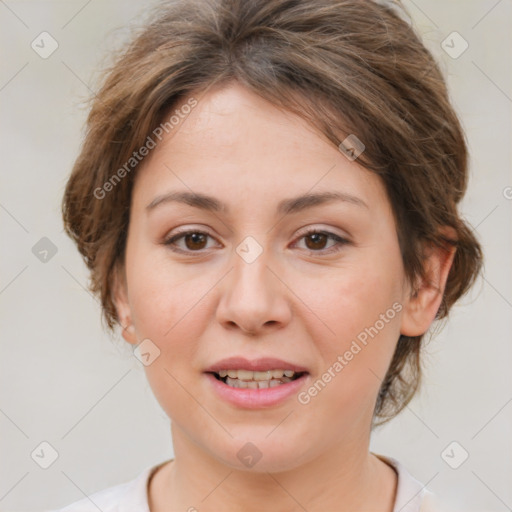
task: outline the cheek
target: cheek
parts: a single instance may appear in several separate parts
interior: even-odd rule
[[[190,378],[199,368],[196,362],[199,342],[211,315],[208,310],[208,291],[214,284],[213,276],[209,278],[202,275],[193,275],[185,269],[177,269],[176,265],[172,266],[158,255],[149,256],[150,251],[139,251],[132,254],[131,264],[132,274],[128,276],[130,285],[130,298],[133,321],[139,342],[147,338],[156,345],[159,355],[150,365],[144,367],[148,381],[159,403],[170,417],[171,412],[189,406],[190,397],[185,390],[191,385]]]
[[[192,390],[194,383],[191,379],[191,375],[195,375],[198,368],[196,362],[199,341],[202,337],[209,318],[206,294],[213,284],[203,277],[198,276],[194,279],[189,276],[177,275],[173,267],[156,265],[154,260],[146,267],[142,259],[137,267],[140,271],[131,278],[131,303],[134,323],[139,341],[148,338],[158,347],[159,355],[150,365],[144,367],[147,379],[159,404],[169,417],[179,418],[183,411],[196,416],[196,421],[204,421],[199,410],[191,410],[191,396],[187,390]]]
[[[324,279],[321,286],[316,282],[317,293],[309,294],[308,306],[317,316],[309,315],[309,333],[312,339],[316,340],[316,347],[320,354],[324,367],[319,370],[320,374],[331,371],[324,379],[330,382],[322,389],[326,390],[324,398],[333,402],[334,408],[345,409],[358,402],[363,403],[367,400],[371,401],[378,390],[391,360],[400,332],[400,277],[401,263],[390,255],[388,258],[376,258],[360,259],[355,265],[349,265]]]
[[[306,303],[317,316],[317,323],[324,325],[322,336],[316,339],[332,340],[326,346],[332,345],[334,349],[342,349],[345,343],[356,338],[359,333],[378,322],[377,328],[383,331],[389,331],[388,327],[398,324],[396,312],[392,307],[395,302],[399,302],[401,298],[399,285],[400,279],[400,266],[389,261],[387,265],[381,260],[379,266],[370,261],[366,263],[362,261],[326,275],[322,280],[314,282],[315,292],[307,294],[308,299]],[[386,328],[382,329],[380,318],[388,312]],[[333,343],[335,339],[339,345]],[[308,284],[313,285],[313,281]]]
[[[186,324],[190,328],[189,322],[191,315],[195,318],[201,314],[201,301],[208,289],[207,280],[196,272],[192,274],[187,267],[174,264],[170,262],[165,250],[141,244],[133,248],[130,261],[131,274],[128,278],[133,320],[139,335],[143,337],[158,340],[162,345],[161,349],[165,350],[182,336],[178,336]],[[189,337],[192,333],[188,329]]]

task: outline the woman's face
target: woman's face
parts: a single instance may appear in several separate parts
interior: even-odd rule
[[[232,84],[214,92],[209,90],[165,137],[144,161],[134,185],[126,255],[126,295],[116,301],[124,321],[133,325],[122,334],[132,344],[142,343],[146,373],[155,396],[173,422],[173,433],[211,457],[235,468],[253,467],[258,471],[287,470],[335,450],[354,453],[367,443],[376,397],[400,334],[406,324],[405,304],[408,294],[393,215],[385,190],[378,177],[347,157],[310,128],[304,120],[281,111],[239,85]],[[285,383],[282,374],[234,373],[229,386],[207,371],[245,369],[306,371],[299,379]],[[169,194],[207,195],[216,201],[159,200]],[[297,200],[301,195],[336,194],[345,199]],[[246,390],[232,387],[242,380],[254,380]],[[220,360],[233,357],[247,359],[229,364]],[[264,380],[260,390],[255,378]],[[185,231],[196,233],[179,237]]]

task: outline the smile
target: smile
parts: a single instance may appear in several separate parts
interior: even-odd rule
[[[281,370],[279,369],[263,371],[239,370],[222,370],[218,372],[212,372],[217,379],[234,388],[263,389],[276,387],[290,382],[302,376],[306,372],[295,372],[291,370]]]
[[[276,407],[288,401],[298,394],[307,384],[312,376],[307,372],[300,372],[288,378],[281,369],[276,371],[276,375],[279,370],[281,377],[275,379],[272,372],[272,378],[265,374],[265,380],[257,380],[253,377],[252,379],[242,379],[229,377],[229,374],[224,377],[220,377],[220,374],[215,372],[207,372],[204,374],[215,396],[222,401],[226,402],[238,408],[247,409],[262,409]]]

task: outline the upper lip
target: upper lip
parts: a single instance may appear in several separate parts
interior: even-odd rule
[[[243,357],[237,356],[239,357],[232,357],[220,360],[206,369],[205,372],[213,372],[217,373],[222,370],[240,370],[263,371],[279,369],[280,370],[291,370],[297,373],[300,372],[308,372],[307,368],[299,365],[276,358],[270,357],[261,358],[253,360],[249,360]]]

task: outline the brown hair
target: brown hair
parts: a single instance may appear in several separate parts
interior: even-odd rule
[[[453,304],[472,286],[484,262],[481,248],[470,227],[459,216],[457,206],[465,192],[468,180],[467,148],[463,131],[450,102],[443,77],[434,59],[399,10],[382,2],[349,0],[180,0],[158,4],[150,19],[105,72],[103,84],[93,101],[83,145],[66,187],[62,205],[65,230],[76,243],[91,273],[90,290],[101,297],[104,319],[112,332],[119,321],[112,294],[114,275],[123,265],[135,171],[115,174],[146,141],[148,136],[164,121],[178,102],[193,94],[236,80],[273,104],[304,117],[337,146],[351,133],[366,145],[357,161],[381,177],[393,209],[406,276],[411,284],[425,277],[422,255],[424,243],[444,247],[449,243],[458,247],[436,319],[445,318]],[[374,426],[388,421],[406,406],[420,385],[420,350],[423,336],[411,337],[401,335],[388,371],[381,386],[374,413]],[[440,233],[439,227],[451,226],[457,237],[451,240]]]

